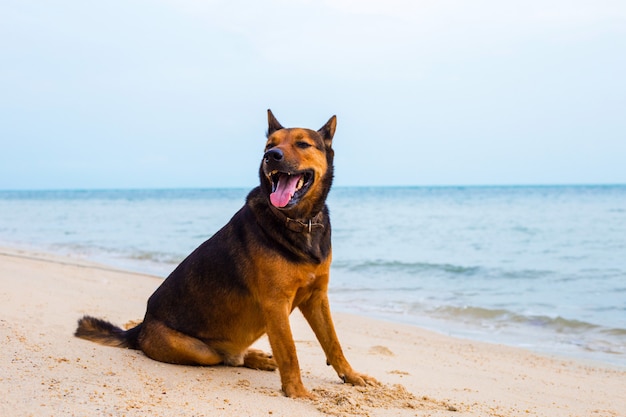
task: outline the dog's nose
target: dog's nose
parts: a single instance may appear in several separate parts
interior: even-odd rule
[[[264,159],[267,164],[271,161],[280,161],[282,160],[284,156],[283,151],[277,148],[273,148],[269,150],[264,154]]]

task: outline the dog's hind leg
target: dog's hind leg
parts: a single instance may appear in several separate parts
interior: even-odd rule
[[[177,331],[156,320],[151,320],[144,323],[141,335],[139,337],[139,345],[142,351],[150,358],[163,362],[186,365],[216,365],[222,362],[223,358],[216,351],[200,340]]]

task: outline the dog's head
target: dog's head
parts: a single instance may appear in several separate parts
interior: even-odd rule
[[[269,203],[290,217],[297,218],[304,218],[316,215],[323,207],[333,179],[333,162],[334,152],[331,145],[336,126],[336,117],[332,116],[324,126],[316,131],[303,128],[285,128],[279,123],[270,110],[268,110],[268,130],[264,156],[260,167],[261,187],[269,199]]]

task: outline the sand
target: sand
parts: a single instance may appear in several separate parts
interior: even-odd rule
[[[152,361],[137,351],[102,346],[72,337],[77,319],[86,313],[105,318],[121,325],[142,318],[147,298],[161,282],[159,278],[121,271],[73,258],[64,258],[12,249],[0,249],[0,416],[420,416],[626,416],[626,368],[545,356],[521,349],[453,338],[414,327],[345,314],[334,314],[338,333],[348,359],[356,370],[374,376],[382,384],[363,388],[342,384],[332,369],[326,366],[323,351],[298,311],[292,315],[292,324],[305,386],[317,394],[318,400],[294,400],[282,396],[278,373],[227,367],[192,367],[171,365]],[[268,340],[262,339],[254,346],[269,351]]]

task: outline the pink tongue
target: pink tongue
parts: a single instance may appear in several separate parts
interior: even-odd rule
[[[276,189],[270,196],[270,200],[272,204],[276,207],[285,207],[289,202],[293,196],[296,190],[297,183],[301,177],[301,175],[288,175],[284,174],[280,175]]]

